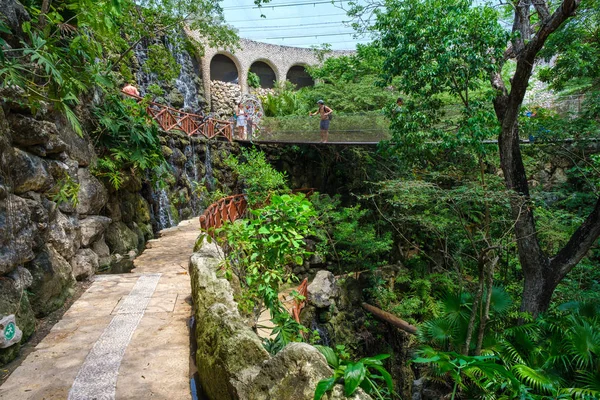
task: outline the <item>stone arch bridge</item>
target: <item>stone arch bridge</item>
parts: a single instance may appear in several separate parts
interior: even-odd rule
[[[272,88],[275,81],[289,80],[298,87],[311,86],[315,83],[305,69],[309,66],[321,65],[322,61],[313,49],[276,45],[244,39],[240,39],[240,48],[232,52],[223,49],[206,47],[204,55],[200,60],[206,98],[211,99],[211,87],[210,82],[215,80],[240,84],[241,93],[247,93],[249,89],[247,78],[249,72],[255,72],[260,77],[260,86],[264,88]],[[325,54],[324,59],[334,56],[347,55],[354,53],[353,51],[333,51]],[[187,31],[189,37],[203,44],[200,33],[196,31]]]

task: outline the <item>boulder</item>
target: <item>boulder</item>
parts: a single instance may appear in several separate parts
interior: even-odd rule
[[[59,210],[55,209],[51,217],[50,226],[48,236],[48,241],[59,254],[66,259],[71,259],[80,246],[81,240],[81,234],[77,220],[69,218]]]
[[[13,32],[18,34],[22,33],[22,23],[30,20],[30,17],[23,6],[19,1],[13,0],[0,0],[0,13],[8,26]],[[13,40],[16,41],[16,37],[13,37]]]
[[[71,260],[71,265],[73,270],[73,274],[76,280],[80,281],[87,279],[95,274],[98,269],[99,265],[99,257],[93,250],[89,249],[80,249]]]
[[[103,234],[100,238],[91,245],[91,249],[101,258],[108,257],[110,254],[110,250],[107,244],[106,243]]]
[[[19,146],[29,146],[48,143],[52,135],[57,136],[58,132],[55,124],[47,121],[39,121],[34,118],[20,114],[8,114],[8,121],[12,129],[12,143]]]
[[[24,267],[20,265],[15,269],[11,273],[6,276],[13,280],[16,289],[21,292],[27,289],[31,286],[33,282],[33,278],[29,270]],[[2,314],[0,311],[0,315]]]
[[[64,116],[57,114],[55,122],[59,133],[59,138],[66,147],[66,152],[69,157],[77,161],[80,167],[86,167],[95,163],[96,159],[96,154],[93,147],[93,141],[87,136],[79,136],[73,129],[69,123],[65,120]]]
[[[307,299],[310,304],[318,308],[326,308],[334,304],[334,299],[337,297],[339,290],[335,281],[335,276],[329,271],[319,270],[312,283],[308,285],[307,292],[308,294]]]
[[[34,238],[37,233],[37,227],[32,221],[31,216],[31,212],[25,199],[8,193],[6,198],[0,201],[0,276],[12,271],[18,265],[34,259],[33,245],[34,243]]]
[[[12,153],[12,159],[10,168],[14,187],[14,194],[21,194],[30,191],[44,192],[51,188],[55,181],[46,169],[46,163],[42,158],[16,148]]]
[[[83,247],[88,247],[94,242],[98,240],[112,221],[110,218],[102,216],[95,215],[93,216],[89,216],[79,221],[81,232],[81,243]]]
[[[122,217],[121,207],[120,206],[119,199],[115,196],[111,196],[108,201],[106,205],[106,215],[111,218],[112,221],[115,222],[121,221]]]
[[[43,249],[37,254],[35,259],[24,266],[30,271],[33,278],[33,282],[30,289],[36,295],[31,298],[31,306],[36,316],[41,317],[46,315],[62,306],[67,297],[72,294],[72,288],[75,281],[71,266],[50,243],[47,243]]]
[[[78,197],[79,201],[75,210],[80,214],[86,215],[95,214],[99,214],[101,210],[106,204],[108,200],[108,194],[106,189],[98,179],[92,175],[88,168],[79,168],[78,173],[78,179],[80,187]]]
[[[187,162],[187,159],[183,152],[178,148],[173,148],[172,151],[171,159],[175,165],[182,166]]]
[[[272,358],[263,364],[259,372],[248,391],[248,398],[255,400],[280,399],[296,399],[311,400],[314,396],[316,385],[320,380],[330,377],[332,373],[323,355],[314,347],[305,343],[290,343]]]
[[[124,255],[125,254],[132,250],[137,250],[138,246],[138,235],[130,229],[122,222],[113,222],[107,227],[105,234],[105,239],[108,246],[112,252]]]

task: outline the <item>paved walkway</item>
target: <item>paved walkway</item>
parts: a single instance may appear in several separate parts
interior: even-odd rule
[[[150,241],[145,251],[135,261],[135,269],[129,274],[97,276],[89,289],[80,297],[0,388],[0,399],[70,400],[153,399],[191,399],[189,378],[190,344],[187,324],[191,313],[191,289],[187,271],[189,259],[199,230],[197,219],[183,222],[177,227],[162,231],[160,239]]]

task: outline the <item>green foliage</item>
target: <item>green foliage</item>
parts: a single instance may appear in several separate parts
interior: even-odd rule
[[[283,307],[278,297],[280,285],[285,282],[290,282],[295,278],[292,273],[292,266],[302,264],[305,256],[309,254],[305,249],[304,238],[313,233],[312,225],[316,214],[312,205],[303,194],[293,195],[283,195],[271,194],[270,203],[262,207],[251,211],[252,219],[239,220],[233,223],[227,223],[216,232],[229,245],[224,267],[228,275],[234,273],[239,279],[243,289],[239,304],[244,312],[251,312],[262,303],[270,311],[273,321],[277,326],[275,343],[270,346],[274,350],[279,349],[288,342],[300,338],[300,326],[291,319]]]
[[[445,348],[441,351],[425,345],[420,349],[414,362],[430,364],[431,368],[427,374],[441,379],[448,378],[454,382],[453,395],[459,394],[466,398],[519,398],[523,399],[566,398],[592,399],[600,395],[600,378],[598,374],[600,358],[600,322],[597,317],[600,303],[583,303],[573,302],[562,305],[555,316],[543,316],[516,326],[497,325],[487,333],[483,351],[486,355],[477,357],[461,355],[449,349],[456,348],[463,337],[459,332],[466,329],[468,314],[468,297],[454,297],[445,300],[446,306],[445,315],[424,325],[419,332],[421,338],[431,344]],[[492,320],[505,317],[508,304],[504,296],[497,293],[494,308],[498,314]]]
[[[54,186],[49,192],[51,195],[52,200],[58,204],[67,203],[74,207],[78,204],[79,200],[78,195],[80,188],[80,184],[73,180],[69,174],[65,173],[63,178],[57,182]]]
[[[226,165],[233,169],[238,175],[244,186],[248,202],[250,206],[258,205],[264,203],[271,192],[281,190],[287,190],[285,174],[275,171],[268,162],[264,153],[256,149],[252,149],[248,150],[242,149],[240,158],[231,155],[226,161]]]
[[[260,77],[255,73],[251,71],[248,72],[247,80],[249,87],[254,88],[260,88]]]
[[[542,81],[550,83],[552,88],[560,90],[566,87],[572,79],[581,78],[587,79],[588,87],[600,88],[600,2],[596,0],[583,0],[579,6],[576,14],[549,38],[539,55],[548,60],[554,57],[553,65],[543,68],[539,73],[539,77]]]
[[[358,388],[362,388],[365,392],[379,399],[391,398],[393,391],[393,385],[391,376],[384,367],[382,361],[388,358],[389,354],[382,354],[372,357],[363,358],[355,362],[350,361],[348,353],[345,352],[344,346],[338,346],[335,351],[330,347],[314,345],[325,357],[329,365],[334,371],[331,378],[321,380],[317,385],[314,397],[314,400],[319,400],[328,392],[332,390],[335,384],[343,382],[344,386],[344,395],[347,397],[355,393]]]
[[[329,259],[335,260],[338,265],[343,268],[343,272],[363,270],[376,267],[387,261],[387,257],[392,245],[391,233],[387,232],[379,232],[378,223],[370,221],[370,210],[363,209],[358,205],[351,207],[340,207],[340,196],[332,198],[326,195],[315,194],[310,198],[319,214],[317,236],[320,240],[318,252]]]
[[[107,178],[115,188],[119,188],[123,178],[122,174],[127,171],[138,173],[157,167],[164,162],[158,137],[158,129],[155,123],[148,120],[144,107],[131,99],[123,99],[119,96],[107,96],[104,102],[93,110],[98,120],[98,124],[94,133],[98,144],[101,148],[100,159],[96,167],[95,173],[99,176]]]
[[[164,45],[154,44],[148,47],[147,55],[147,59],[142,68],[147,73],[154,73],[160,81],[171,82],[175,80],[179,76],[181,67],[176,61],[171,53],[167,49]]]

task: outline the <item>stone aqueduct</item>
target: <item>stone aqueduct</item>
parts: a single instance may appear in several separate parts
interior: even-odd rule
[[[298,87],[311,86],[315,83],[306,71],[306,67],[322,64],[313,49],[276,45],[244,39],[240,39],[240,48],[233,52],[221,49],[205,46],[205,52],[200,61],[206,98],[210,101],[211,97],[211,81],[216,80],[239,83],[242,93],[247,93],[249,89],[247,78],[249,71],[256,73],[260,79],[261,88],[272,88],[275,81],[289,80]],[[354,53],[351,51],[333,51],[325,54],[325,58]],[[195,31],[188,31],[188,36],[203,44],[200,34]]]

